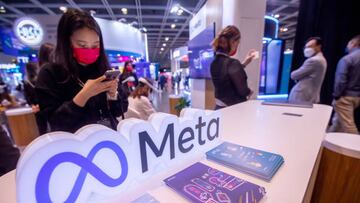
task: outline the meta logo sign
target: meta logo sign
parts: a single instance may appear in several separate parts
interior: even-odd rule
[[[17,199],[18,203],[29,203],[36,202],[40,203],[57,202],[87,202],[100,199],[123,197],[130,188],[136,188],[147,180],[194,156],[194,154],[207,151],[219,143],[220,114],[216,111],[205,111],[194,109],[184,109],[181,117],[161,113],[157,113],[151,116],[148,122],[136,119],[126,119],[119,124],[117,131],[96,124],[83,127],[74,134],[63,132],[56,132],[43,135],[32,142],[24,151],[19,161],[16,174]],[[164,166],[161,171],[159,166]]]
[[[20,41],[26,45],[33,46],[39,45],[42,42],[44,34],[43,30],[40,24],[35,20],[31,18],[25,17],[19,19],[15,22],[14,29],[15,34]]]

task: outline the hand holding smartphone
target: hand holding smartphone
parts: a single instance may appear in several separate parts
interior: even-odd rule
[[[106,79],[103,81],[111,81],[117,79],[121,72],[119,71],[121,70],[107,70],[104,75],[105,75]]]

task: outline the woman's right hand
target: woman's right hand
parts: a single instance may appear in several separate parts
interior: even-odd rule
[[[109,81],[103,82],[106,78],[105,76],[101,76],[101,77],[92,80],[92,79],[87,80],[87,81],[82,89],[73,99],[74,103],[81,107],[84,107],[86,103],[90,98],[99,94],[103,92],[106,92],[110,90],[112,86],[112,81]]]

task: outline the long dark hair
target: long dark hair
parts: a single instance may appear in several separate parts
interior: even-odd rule
[[[74,32],[78,30],[83,28],[87,28],[94,31],[98,34],[100,42],[100,53],[99,57],[95,63],[95,67],[97,67],[99,72],[99,76],[105,73],[110,68],[105,52],[102,35],[101,31],[99,26],[95,20],[90,14],[85,11],[74,9],[68,9],[66,13],[63,14],[58,25],[57,34],[57,43],[55,51],[55,63],[65,68],[68,72],[70,77],[74,78],[78,78],[79,71],[78,68],[77,63],[73,56],[71,41],[71,37]]]
[[[133,65],[131,60],[129,60],[125,62],[124,67],[124,73],[130,72],[127,70],[127,67],[130,63],[134,69],[134,65]]]
[[[30,62],[26,64],[26,76],[28,81],[34,84],[37,78],[38,72],[38,68],[37,64],[33,62]]]
[[[54,44],[50,43],[45,43],[40,46],[39,53],[38,63],[39,67],[42,67],[44,64],[52,62],[52,57],[55,46]]]

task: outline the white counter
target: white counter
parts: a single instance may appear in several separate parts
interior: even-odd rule
[[[315,105],[313,109],[271,106],[263,106],[260,101],[250,101],[245,103],[233,106],[222,110],[221,133],[222,139],[242,145],[259,149],[280,154],[284,157],[285,161],[283,165],[272,179],[270,183],[223,166],[207,160],[202,160],[202,162],[211,166],[248,181],[265,187],[267,192],[262,202],[273,203],[285,202],[292,203],[299,203],[303,200],[316,159],[323,140],[325,136],[325,132],[331,113],[332,107],[323,105]],[[164,186],[149,192],[152,195],[161,202],[174,202],[181,203],[186,201],[164,185]],[[300,117],[282,115],[283,112],[299,114],[304,114]]]
[[[227,108],[222,110],[221,131],[221,137],[223,140],[233,142],[238,144],[263,150],[280,154],[284,157],[285,161],[283,165],[273,178],[271,182],[266,182],[204,159],[195,158],[191,161],[201,161],[206,164],[235,176],[265,187],[267,192],[266,196],[262,202],[269,202],[273,203],[284,202],[299,203],[303,200],[309,181],[325,132],[331,113],[332,108],[330,106],[316,105],[312,109],[288,107],[270,106],[263,106],[260,101],[251,101]],[[15,172],[13,171],[0,178],[0,202],[16,203],[15,180]],[[149,187],[149,193],[161,202],[174,202],[179,203],[187,201],[163,184],[158,188]],[[284,112],[289,113],[302,114],[302,117],[283,115]]]

